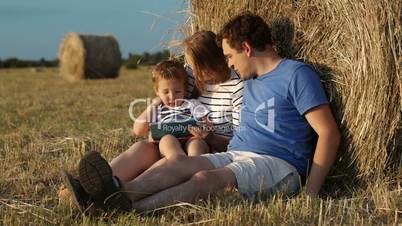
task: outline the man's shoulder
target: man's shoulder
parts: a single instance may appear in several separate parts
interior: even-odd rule
[[[310,77],[319,77],[317,73],[314,68],[310,65],[300,61],[287,59],[282,66],[284,68],[280,71],[282,72],[281,74],[288,82],[292,82],[296,79],[306,79]]]
[[[292,72],[294,72],[302,68],[307,68],[311,69],[312,67],[310,65],[300,61],[289,59],[284,59],[283,68]]]

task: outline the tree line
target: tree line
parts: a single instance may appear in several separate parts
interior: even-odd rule
[[[43,58],[42,58],[39,60],[24,60],[16,58],[9,58],[4,60],[0,59],[0,68],[20,68],[39,67],[54,67],[58,66],[58,61],[57,59],[51,60],[47,60]]]
[[[123,66],[129,69],[135,69],[139,65],[154,65],[161,61],[169,58],[170,54],[168,50],[159,51],[154,53],[144,52],[141,54],[137,54],[129,53],[128,57],[123,59]],[[35,67],[33,68],[40,67],[58,67],[59,63],[58,59],[49,60],[42,58],[38,60],[25,60],[16,58],[0,59],[0,68],[30,68]]]
[[[123,61],[123,65],[125,65],[125,67],[129,69],[133,69],[137,68],[138,65],[154,65],[163,60],[169,59],[170,55],[170,54],[169,50],[163,50],[165,51],[160,51],[155,53],[151,53],[145,52],[141,54],[135,54],[129,53],[129,54],[128,58]]]

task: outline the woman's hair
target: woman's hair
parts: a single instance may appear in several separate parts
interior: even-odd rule
[[[152,71],[152,79],[153,85],[155,89],[158,89],[158,82],[162,79],[174,79],[178,80],[182,82],[185,88],[187,87],[187,77],[183,64],[176,60],[165,60],[160,62],[156,65]]]
[[[198,31],[191,36],[185,39],[183,43],[184,47],[184,51],[186,59],[190,59],[193,65],[193,70],[197,88],[201,91],[204,91],[205,77],[207,75],[214,77],[212,81],[215,84],[221,83],[228,80],[230,77],[230,68],[228,68],[227,64],[222,48],[217,45],[216,40],[216,36],[213,32],[209,31]]]
[[[246,11],[246,12],[234,17],[227,22],[223,27],[219,33],[217,39],[220,44],[222,39],[226,39],[231,47],[237,50],[242,50],[242,43],[245,41],[249,42],[250,45],[257,50],[261,51],[265,50],[266,45],[268,44],[272,45],[271,34],[270,28],[265,21],[261,17],[250,12]]]

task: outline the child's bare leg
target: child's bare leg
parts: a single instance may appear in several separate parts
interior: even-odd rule
[[[164,136],[163,136],[159,143],[159,148],[161,155],[168,159],[174,156],[181,155],[185,155],[185,153],[181,146],[180,142],[177,139],[177,138],[171,135],[166,135]]]
[[[210,149],[208,145],[203,139],[195,138],[191,138],[187,141],[186,146],[186,148],[188,156],[196,156],[208,153],[210,152]]]

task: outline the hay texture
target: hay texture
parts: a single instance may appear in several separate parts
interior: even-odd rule
[[[243,11],[248,10],[261,16],[271,25],[274,42],[278,51],[282,56],[294,58],[311,64],[319,71],[333,110],[342,131],[343,137],[339,161],[336,168],[353,167],[358,177],[366,179],[377,173],[383,173],[391,165],[395,166],[399,150],[395,142],[400,135],[397,131],[401,118],[401,65],[398,61],[401,54],[401,2],[397,0],[362,0],[358,1],[338,0],[239,0],[235,1],[227,0],[214,1],[192,0],[189,19],[187,25],[187,36],[198,30],[210,30],[217,32],[229,18]]]
[[[104,36],[92,35],[85,35],[72,32],[67,34],[61,44],[59,52],[60,68],[60,75],[65,78],[71,81],[85,79],[91,79],[114,78],[118,77],[122,61],[121,54],[117,40],[113,37],[108,35]]]

